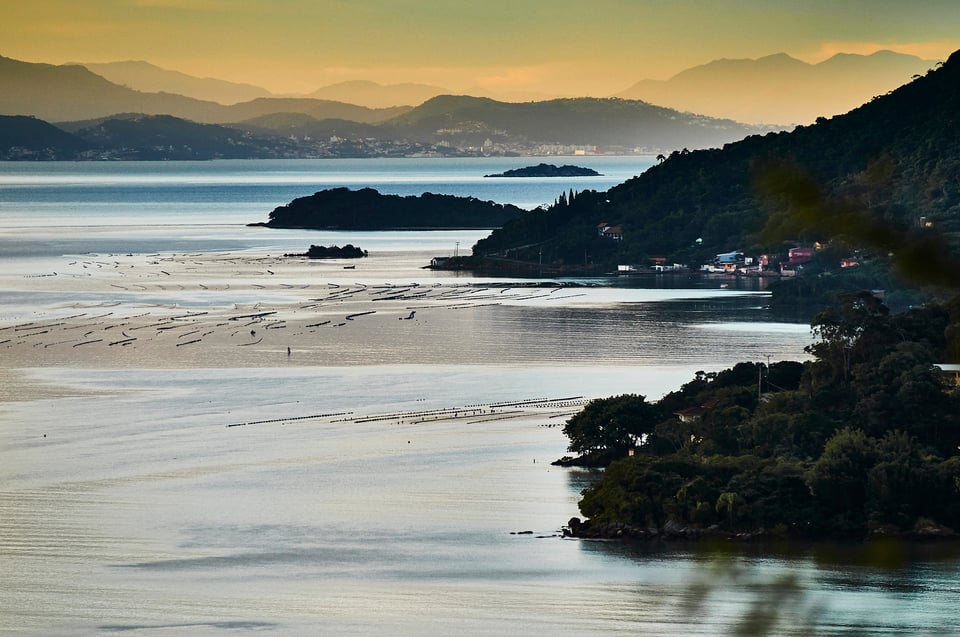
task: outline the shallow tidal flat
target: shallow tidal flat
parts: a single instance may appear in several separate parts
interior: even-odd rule
[[[479,307],[548,297],[560,298],[578,294],[575,289],[529,287],[496,287],[451,283],[408,284],[322,283],[317,270],[344,279],[341,264],[316,264],[303,259],[263,256],[218,255],[116,256],[70,261],[56,271],[23,278],[24,294],[77,300],[40,306],[14,320],[0,323],[0,349],[5,367],[65,366],[238,367],[285,365],[329,365],[450,362],[432,348],[418,346],[416,342],[429,341],[431,331],[449,328],[447,314]]]
[[[640,302],[620,303],[629,291],[600,288],[422,277],[411,283],[392,282],[380,272],[365,280],[366,259],[346,270],[343,261],[330,262],[249,253],[181,255],[119,255],[64,259],[46,271],[23,275],[15,281],[18,292],[31,303],[7,308],[0,320],[0,350],[4,368],[28,368],[57,366],[158,368],[382,365],[399,364],[591,364],[597,360],[629,362],[643,357],[659,362],[679,337],[688,356],[709,358],[718,338],[738,338],[737,324],[726,321],[727,334],[669,322],[669,300],[703,296],[705,327],[717,327],[709,321],[711,303],[721,303],[716,290],[643,290]],[[786,351],[798,351],[795,333],[783,342]],[[744,348],[762,341],[744,333]],[[702,348],[689,349],[699,338]],[[719,305],[713,314],[725,314]]]

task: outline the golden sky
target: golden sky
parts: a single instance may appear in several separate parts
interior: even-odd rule
[[[960,47],[960,0],[523,0],[0,0],[0,55],[26,61],[51,63],[141,60],[194,75],[252,83],[278,93],[305,92],[343,80],[364,79],[384,83],[415,82],[433,84],[456,91],[479,87],[492,91],[532,91],[569,95],[610,95],[642,79],[664,79],[684,69],[719,58],[754,58],[782,51],[811,63],[837,52],[868,53],[885,48],[939,61]]]

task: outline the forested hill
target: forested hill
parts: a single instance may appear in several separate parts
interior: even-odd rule
[[[383,194],[369,187],[354,191],[342,187],[320,191],[312,195],[295,199],[288,204],[275,209],[270,213],[268,222],[249,224],[277,228],[334,229],[341,230],[431,229],[485,229],[499,227],[523,212],[520,208],[472,198],[426,193],[419,196],[403,196]]]
[[[654,255],[685,263],[704,263],[717,253],[738,249],[782,249],[784,238],[806,241],[825,240],[843,231],[857,232],[857,223],[842,229],[829,225],[832,212],[858,209],[859,219],[883,220],[904,229],[917,225],[918,217],[926,217],[935,230],[957,233],[960,224],[960,53],[954,53],[945,64],[895,91],[879,97],[849,113],[787,132],[753,136],[719,149],[675,153],[642,174],[604,193],[587,192],[562,198],[551,208],[528,213],[476,244],[474,255],[493,255],[555,263],[584,263],[585,255],[596,264],[639,263]],[[622,226],[623,240],[615,241],[598,237],[596,227],[600,223]]]
[[[740,139],[749,134],[764,131],[770,128],[677,111],[634,100],[589,98],[559,99],[540,102],[511,103],[476,97],[446,95],[436,97],[405,113],[384,122],[383,128],[396,134],[420,140],[445,141],[455,145],[516,144],[521,142],[528,147],[547,145],[599,146],[606,152],[633,152],[641,146],[648,149],[679,147],[702,148]]]

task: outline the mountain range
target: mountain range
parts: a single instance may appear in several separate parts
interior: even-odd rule
[[[225,108],[239,120],[231,124],[210,124],[167,115],[130,113],[52,124],[28,117],[0,115],[0,140],[16,140],[6,146],[0,145],[0,159],[178,159],[320,157],[512,155],[535,154],[573,154],[578,150],[620,153],[657,152],[678,147],[695,148],[717,146],[767,129],[682,113],[636,101],[590,98],[514,104],[463,96],[439,96],[413,109],[396,109],[399,114],[382,121],[369,123],[346,117],[316,117],[312,114],[341,108],[367,115],[376,111],[339,103],[305,99],[263,98]],[[280,111],[257,116],[278,103]]]
[[[415,107],[370,108],[342,102],[309,98],[261,97],[230,105],[162,92],[143,92],[115,84],[81,66],[36,64],[0,57],[0,115],[27,115],[58,124],[63,131],[76,134],[86,146],[83,158],[194,158],[237,157],[244,149],[253,157],[328,157],[490,154],[573,154],[578,148],[618,153],[657,152],[679,148],[702,148],[725,143],[767,129],[675,111],[632,100],[588,98],[512,103],[465,96],[436,96]],[[0,153],[9,158],[71,158],[75,143],[56,149],[34,143],[17,145],[13,151]],[[229,126],[233,132],[199,126],[203,124]],[[6,119],[3,125],[9,127],[23,121]],[[194,134],[196,144],[186,142]]]
[[[363,122],[383,121],[407,109],[372,109],[345,103],[303,98],[258,98],[230,106],[169,93],[139,91],[115,84],[81,66],[73,65],[58,66],[18,61],[0,56],[0,115],[29,115],[55,122],[95,119],[119,113],[139,113],[147,115],[169,115],[202,123],[230,123],[278,112],[293,112],[304,113],[316,118],[340,118]]]
[[[749,123],[788,125],[811,122],[817,117],[843,113],[880,94],[886,93],[931,68],[936,62],[889,51],[881,51],[870,55],[838,54],[818,64],[810,64],[781,53],[755,59],[721,59],[687,69],[666,80],[643,80],[610,97],[643,101],[678,110]],[[104,85],[96,86],[94,77],[81,77],[81,67],[119,87],[132,90],[135,94],[115,92],[111,99],[119,100],[112,112],[164,113],[209,123],[223,123],[237,119],[209,104],[233,105],[261,98],[298,98],[347,103],[376,110],[402,106],[412,107],[439,95],[459,94],[445,87],[411,83],[384,85],[369,81],[347,81],[325,86],[305,95],[275,95],[263,87],[211,78],[201,78],[162,68],[141,60],[105,63],[72,64],[57,68],[74,68],[73,75],[63,73],[61,90],[47,87],[50,97],[65,96],[78,107],[75,113],[64,109],[42,111],[27,93],[23,99],[10,102],[5,114],[31,114],[53,121],[83,119],[111,114],[94,111],[96,102],[76,95],[76,90],[104,90]],[[0,80],[8,97],[15,97],[44,66],[52,74],[51,65],[37,65],[31,70],[9,68],[17,61],[0,57]],[[458,93],[506,102],[549,101],[559,96],[528,92],[498,93],[477,87]],[[143,94],[166,94],[166,100],[144,99]],[[200,103],[178,100],[174,97],[191,98]]]
[[[358,80],[338,83],[322,87],[305,96],[310,98],[346,102],[361,105],[371,108],[385,108],[406,105],[418,105],[438,95],[449,94],[453,91],[441,87],[423,84],[407,83],[384,85],[375,82]]]
[[[906,83],[915,75],[922,74],[934,66],[935,62],[908,55],[887,51],[880,51],[870,55],[838,54],[818,64],[809,64],[782,53],[755,59],[722,59],[685,70],[667,80],[644,80],[617,94],[620,98],[641,100],[680,110],[754,123],[787,124],[810,124],[819,116],[830,116],[847,112],[875,96],[884,94]]]
[[[153,93],[171,93],[206,101],[210,101],[228,105],[252,100],[257,98],[273,96],[267,89],[249,84],[236,83],[213,78],[200,78],[176,71],[164,69],[144,61],[122,61],[106,63],[86,63],[81,66],[113,83],[138,91]]]
[[[778,127],[740,124],[734,119],[695,115],[697,111],[723,111],[738,103],[743,120],[762,118],[761,111],[779,100],[778,112],[803,118],[838,108],[841,84],[861,92],[905,82],[909,73],[930,63],[910,56],[885,52],[867,56],[840,55],[814,66],[781,54],[755,60],[721,60],[688,70],[665,82],[642,82],[621,95],[651,94],[647,99],[609,98],[570,98],[511,103],[477,96],[430,95],[443,88],[419,84],[380,85],[369,82],[346,82],[325,87],[306,97],[278,97],[258,87],[184,75],[142,62],[58,66],[24,62],[0,56],[0,115],[26,115],[57,124],[64,132],[77,134],[80,141],[40,133],[37,140],[0,153],[9,158],[69,157],[80,151],[84,157],[164,158],[158,149],[176,146],[183,130],[189,129],[205,142],[171,152],[170,157],[235,157],[242,149],[257,157],[315,157],[491,154],[571,154],[577,151],[614,153],[655,152],[713,147]],[[189,123],[228,126],[233,132],[193,126]],[[684,111],[652,104],[674,99]],[[348,96],[376,107],[325,98]],[[57,139],[65,144],[44,145],[40,141]],[[420,106],[386,106],[409,101]],[[7,129],[22,120],[5,120]],[[109,118],[121,123],[104,125]]]
[[[212,78],[202,78],[162,68],[145,61],[123,61],[104,63],[75,63],[116,84],[138,91],[150,93],[168,93],[229,105],[264,97],[287,97],[317,99],[350,103],[374,109],[417,105],[436,96],[455,93],[490,98],[509,102],[554,100],[559,95],[528,91],[495,92],[479,87],[458,91],[434,85],[415,83],[382,84],[366,80],[350,80],[327,85],[305,94],[275,94],[262,87]]]
[[[610,97],[644,101],[674,109],[755,124],[808,124],[818,117],[844,113],[870,99],[904,84],[914,75],[923,73],[934,65],[934,61],[890,51],[880,51],[870,55],[839,53],[820,63],[810,64],[781,53],[754,59],[721,59],[685,70],[666,80],[643,80]],[[233,104],[261,97],[301,97],[350,103],[374,109],[417,105],[439,95],[462,94],[508,102],[546,101],[558,98],[564,91],[560,88],[555,95],[527,92],[497,93],[478,87],[460,91],[434,85],[407,83],[384,85],[369,81],[346,81],[322,87],[306,95],[273,95],[264,88],[209,78],[199,78],[161,68],[142,61],[84,64],[88,69],[112,82],[141,92],[164,92],[224,104]]]

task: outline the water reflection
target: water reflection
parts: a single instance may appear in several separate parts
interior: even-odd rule
[[[957,570],[960,542],[923,544],[888,541],[860,543],[823,543],[753,542],[749,543],[580,541],[581,550],[599,560],[633,564],[638,584],[636,592],[638,606],[657,604],[657,612],[680,623],[696,616],[695,633],[754,635],[956,635],[952,609],[960,589]],[[580,489],[580,481],[572,481],[570,485]]]

